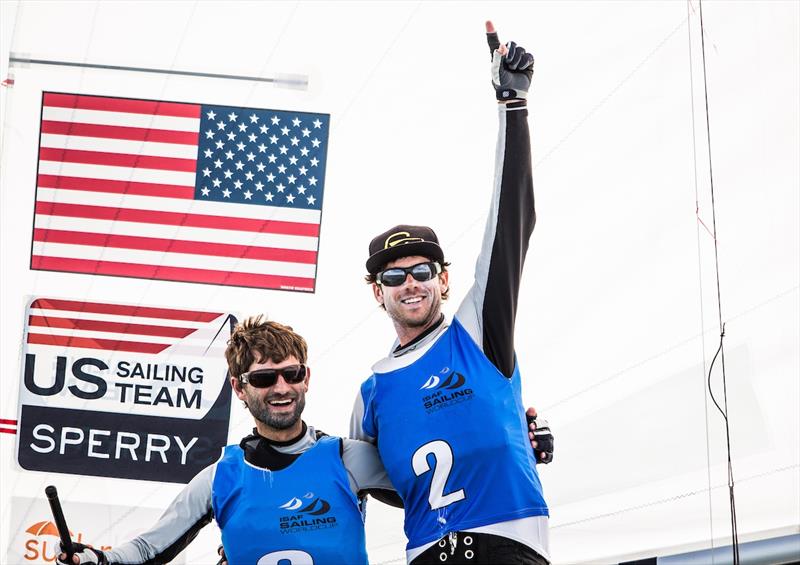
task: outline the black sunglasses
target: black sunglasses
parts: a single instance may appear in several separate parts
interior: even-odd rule
[[[408,273],[416,280],[420,282],[425,282],[430,280],[442,272],[440,264],[436,262],[426,262],[407,267],[392,267],[376,274],[376,284],[392,287],[402,285],[406,280]]]
[[[287,384],[297,384],[301,382],[305,379],[307,372],[307,367],[302,364],[298,365],[292,365],[280,368],[268,368],[251,371],[241,374],[239,379],[242,384],[249,384],[256,388],[267,388],[275,385],[277,381],[278,376],[281,375]]]

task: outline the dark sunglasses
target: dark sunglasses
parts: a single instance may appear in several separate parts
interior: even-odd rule
[[[240,375],[239,379],[242,384],[249,384],[256,388],[267,388],[275,385],[279,375],[283,377],[284,381],[288,384],[297,384],[301,382],[305,379],[307,372],[307,366],[302,365],[292,365],[280,368],[272,368],[260,369],[244,373]]]
[[[402,285],[406,280],[408,273],[416,280],[420,282],[425,282],[430,280],[442,272],[439,263],[435,262],[426,262],[407,267],[395,267],[379,272],[376,276],[376,284],[392,287]]]

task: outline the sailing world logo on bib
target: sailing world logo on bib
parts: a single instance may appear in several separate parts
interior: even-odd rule
[[[313,492],[308,492],[300,498],[295,497],[284,504],[280,505],[280,509],[285,510],[285,515],[280,517],[279,528],[280,533],[295,533],[299,531],[307,532],[337,527],[337,520],[335,516],[330,514],[331,508],[330,503],[323,499],[315,496]]]
[[[428,392],[422,396],[422,405],[426,413],[430,414],[451,406],[474,399],[474,391],[467,386],[467,380],[464,375],[445,366],[437,375],[431,375],[419,389]]]

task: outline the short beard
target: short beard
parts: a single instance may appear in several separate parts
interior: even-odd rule
[[[387,312],[394,323],[407,328],[417,328],[430,326],[434,321],[438,320],[441,314],[441,300],[438,296],[434,294],[431,302],[430,309],[425,317],[418,319],[408,318],[401,314],[401,309],[392,307],[391,311],[387,309]]]
[[[268,404],[268,398],[261,402],[256,399],[251,399],[247,404],[248,409],[254,418],[270,428],[276,430],[283,430],[288,429],[295,425],[300,419],[305,406],[305,398],[304,394],[299,394],[295,399],[295,408],[291,413],[279,415],[273,413]]]

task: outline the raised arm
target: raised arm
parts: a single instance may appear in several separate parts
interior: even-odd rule
[[[533,57],[517,44],[500,45],[493,25],[487,21],[486,30],[492,58],[492,81],[499,103],[499,129],[496,149],[494,186],[481,251],[476,264],[474,283],[455,315],[494,365],[507,377],[512,376],[515,366],[514,341],[514,328],[520,284],[524,262],[535,221],[530,136],[527,118],[526,98],[533,71]]]

